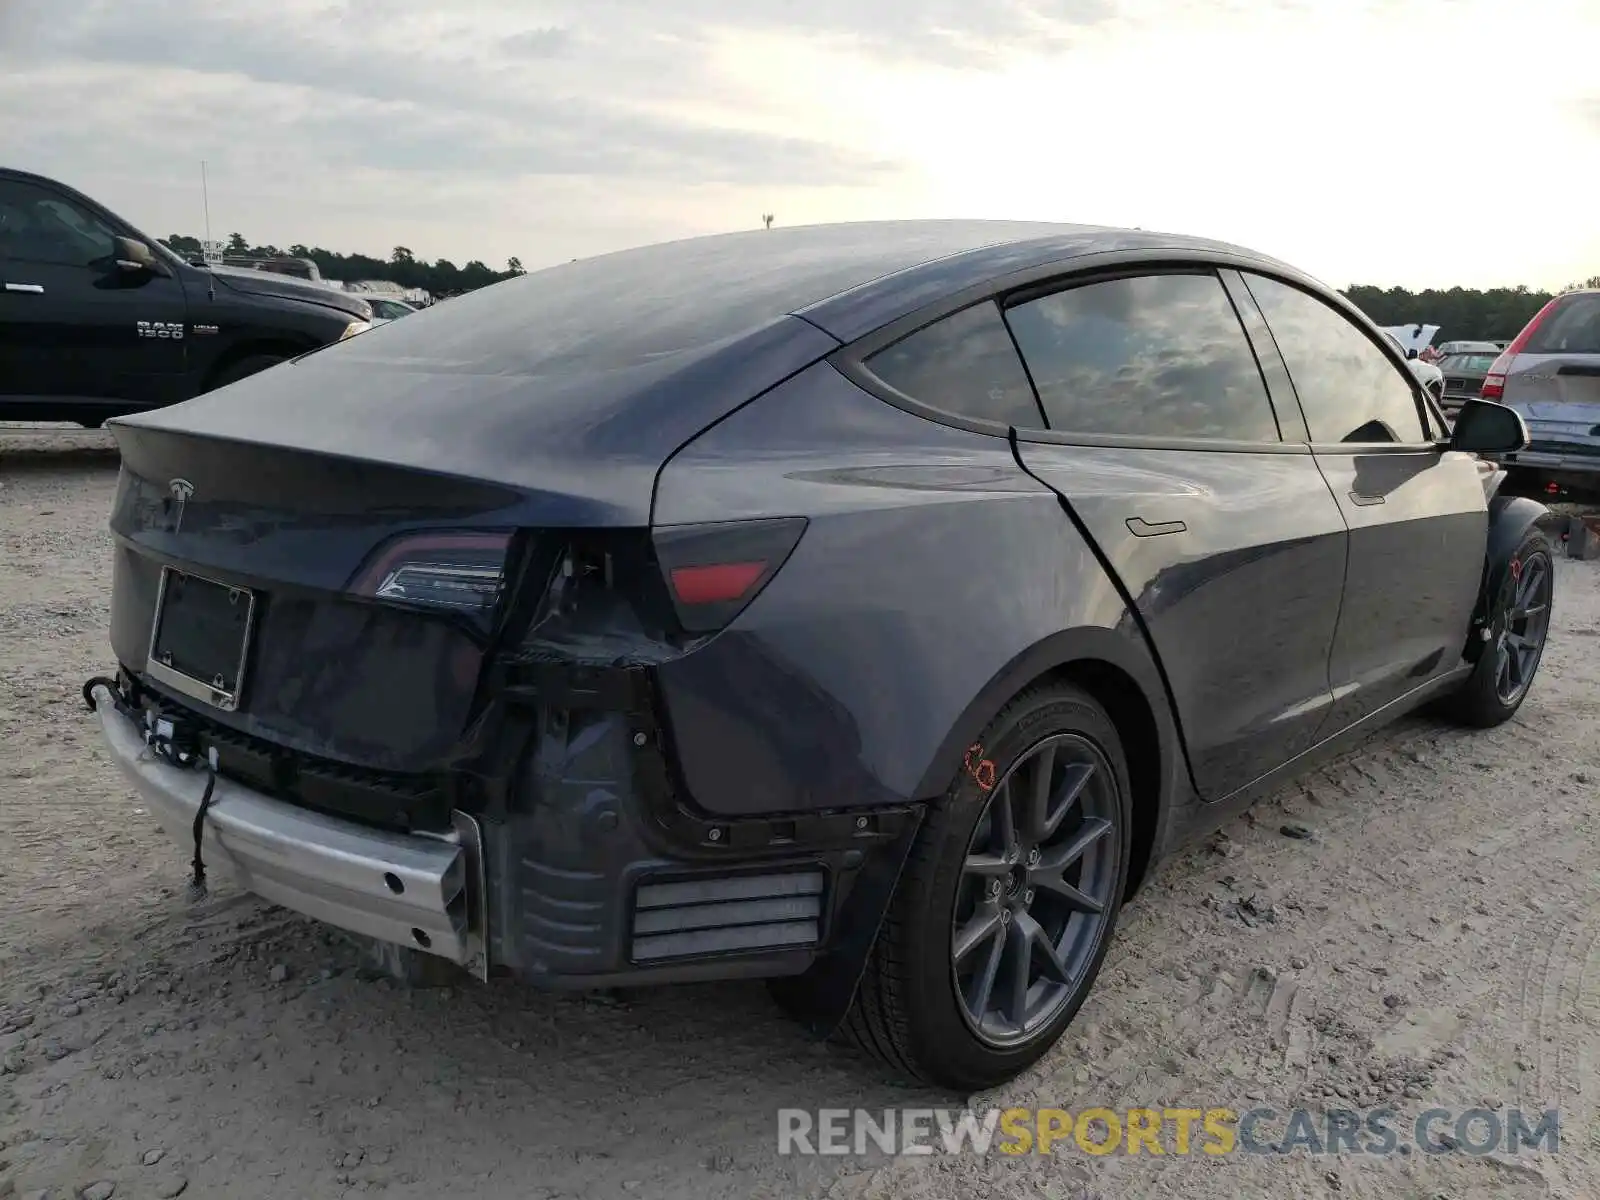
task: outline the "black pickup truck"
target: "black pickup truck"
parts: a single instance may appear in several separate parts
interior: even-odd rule
[[[0,420],[72,421],[94,428],[110,417],[181,401],[367,328],[373,316],[367,301],[329,287],[262,271],[236,270],[190,263],[79,192],[41,176],[0,168]]]

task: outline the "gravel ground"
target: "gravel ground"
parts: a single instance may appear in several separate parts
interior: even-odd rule
[[[1600,768],[1600,564],[1560,563],[1555,624],[1539,682],[1516,721],[1472,736],[1417,717],[1262,805],[1210,842],[1167,864],[1128,911],[1096,992],[1057,1051],[1020,1081],[975,1103],[1059,1106],[1398,1107],[1402,1113],[1496,1105],[1562,1109],[1560,1152],[1510,1156],[1154,1157],[778,1157],[776,1109],[934,1104],[944,1099],[894,1085],[845,1051],[809,1044],[770,1007],[759,985],[692,988],[558,999],[504,984],[412,991],[366,971],[355,949],[300,917],[261,904],[220,878],[202,905],[184,899],[186,855],[157,832],[108,762],[77,693],[82,678],[107,668],[108,509],[117,466],[105,434],[0,435],[0,847],[0,1137],[0,1197],[333,1197],[368,1192],[415,1197],[895,1198],[1142,1196],[1575,1197],[1600,1195],[1600,840],[1593,809]],[[1315,836],[1282,835],[1295,822]]]

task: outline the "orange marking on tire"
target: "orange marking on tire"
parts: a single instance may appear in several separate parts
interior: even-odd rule
[[[975,743],[969,749],[964,759],[964,768],[984,793],[993,789],[996,779],[996,769],[992,760],[983,757],[983,748],[980,743]]]

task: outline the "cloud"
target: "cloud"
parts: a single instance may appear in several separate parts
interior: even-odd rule
[[[761,212],[777,212],[779,223],[937,215],[1083,220],[1190,230],[1256,246],[1335,278],[1397,277],[1448,284],[1478,278],[1563,282],[1600,251],[1580,199],[1593,190],[1600,108],[1584,55],[1600,35],[1600,18],[1568,0],[1526,0],[1509,22],[1501,0],[1450,0],[1451,21],[1437,25],[1434,0],[1214,0],[575,0],[0,0],[0,161],[66,180],[159,232],[197,232],[199,160],[207,161],[214,217],[256,240],[383,252],[398,241],[433,259],[551,262],[653,240],[759,225]],[[1427,237],[1395,219],[1395,189],[1370,182],[1436,175],[1440,164],[1402,128],[1437,100],[1408,32],[1422,27],[1432,58],[1469,60],[1491,42],[1510,109],[1487,93],[1451,94],[1453,119],[1488,143],[1516,144],[1562,166],[1572,185],[1540,198],[1546,220],[1529,223],[1524,192],[1481,188],[1429,209]],[[1389,82],[1377,91],[1347,88],[1349,63]],[[1272,187],[1228,163],[1271,161]],[[1328,189],[1330,162],[1349,187]]]
[[[1113,19],[1120,13],[1116,0],[875,0],[869,4],[856,0],[755,0],[734,5],[722,0],[681,0],[649,10],[640,0],[570,0],[564,11],[572,21],[585,14],[600,27],[611,28],[620,22],[637,21],[647,10],[652,26],[681,32],[713,28],[827,37],[854,43],[875,57],[895,61],[917,61],[957,67],[985,67],[1008,53],[1041,51],[1066,40],[1070,30],[1093,28]]]
[[[156,225],[188,228],[198,159],[207,160],[213,193],[254,238],[350,245],[349,214],[367,208],[453,230],[446,245],[428,249],[423,229],[405,238],[424,253],[462,258],[518,253],[533,264],[544,243],[563,258],[596,247],[560,231],[588,227],[599,240],[630,224],[646,237],[716,228],[731,204],[753,221],[777,195],[881,194],[906,172],[892,143],[820,135],[785,111],[766,111],[745,80],[728,80],[716,57],[745,34],[787,30],[802,38],[842,38],[885,55],[973,60],[1065,13],[1103,14],[1107,0],[1048,0],[1044,16],[1011,2],[965,12],[949,0],[887,0],[888,7],[758,0],[739,6],[691,0],[662,5],[643,0],[351,0],[78,0],[0,0],[0,113],[27,113],[26,120],[0,121],[0,161],[37,170],[111,199]],[[555,212],[546,196],[576,207]]]
[[[723,68],[742,44],[765,54],[775,37],[843,47],[853,56],[972,69],[1011,49],[1053,45],[1072,27],[1107,20],[1113,0],[1000,0],[976,6],[956,0],[752,0],[735,6],[716,0],[278,0],[268,5],[249,0],[0,0],[0,113],[27,113],[26,120],[0,120],[0,159],[103,193],[155,225],[188,226],[198,159],[207,160],[213,197],[230,196],[229,210],[252,236],[281,242],[349,239],[343,213],[372,208],[459,229],[437,252],[457,258],[516,252],[535,262],[539,240],[560,243],[559,225],[613,229],[632,209],[638,230],[699,232],[733,204],[751,220],[779,197],[861,194],[869,211],[908,171],[892,140],[806,121],[804,96],[773,104],[760,83]],[[552,216],[546,195],[579,207],[526,234],[512,233],[518,225]],[[487,214],[495,245],[477,246]]]
[[[501,41],[500,47],[503,52],[511,57],[532,59],[547,58],[566,52],[571,43],[571,32],[560,26],[528,30],[508,37]]]
[[[511,6],[447,13],[399,0],[376,17],[363,0],[333,6],[290,0],[267,9],[240,1],[166,0],[149,6],[99,0],[24,27],[27,39],[4,76],[30,113],[44,116],[0,138],[59,146],[82,128],[86,110],[97,110],[101,150],[138,157],[166,140],[175,123],[205,142],[232,147],[271,138],[287,156],[412,173],[498,178],[558,174],[645,178],[681,183],[732,181],[822,185],[865,184],[893,166],[889,161],[799,137],[764,134],[716,123],[663,118],[628,102],[626,83],[605,71],[608,48],[590,37],[582,43],[591,61],[550,69],[558,60],[574,58],[578,43],[569,27],[549,24],[498,34],[515,16]],[[110,107],[58,85],[68,77],[115,93]],[[199,103],[206,120],[193,120]]]

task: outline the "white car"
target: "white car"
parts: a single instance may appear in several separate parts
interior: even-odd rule
[[[1394,329],[1384,327],[1383,332],[1407,360],[1407,365],[1438,403],[1442,401],[1444,385],[1443,372],[1437,365],[1424,361],[1418,357],[1419,350],[1429,343],[1438,326],[1409,326],[1402,327],[1405,334],[1416,329],[1416,335],[1410,338],[1411,344],[1407,344],[1407,339]]]
[[[366,300],[373,311],[373,319],[372,324],[377,325],[386,323],[417,311],[412,305],[397,299],[377,296],[369,293],[360,293],[362,299]]]

